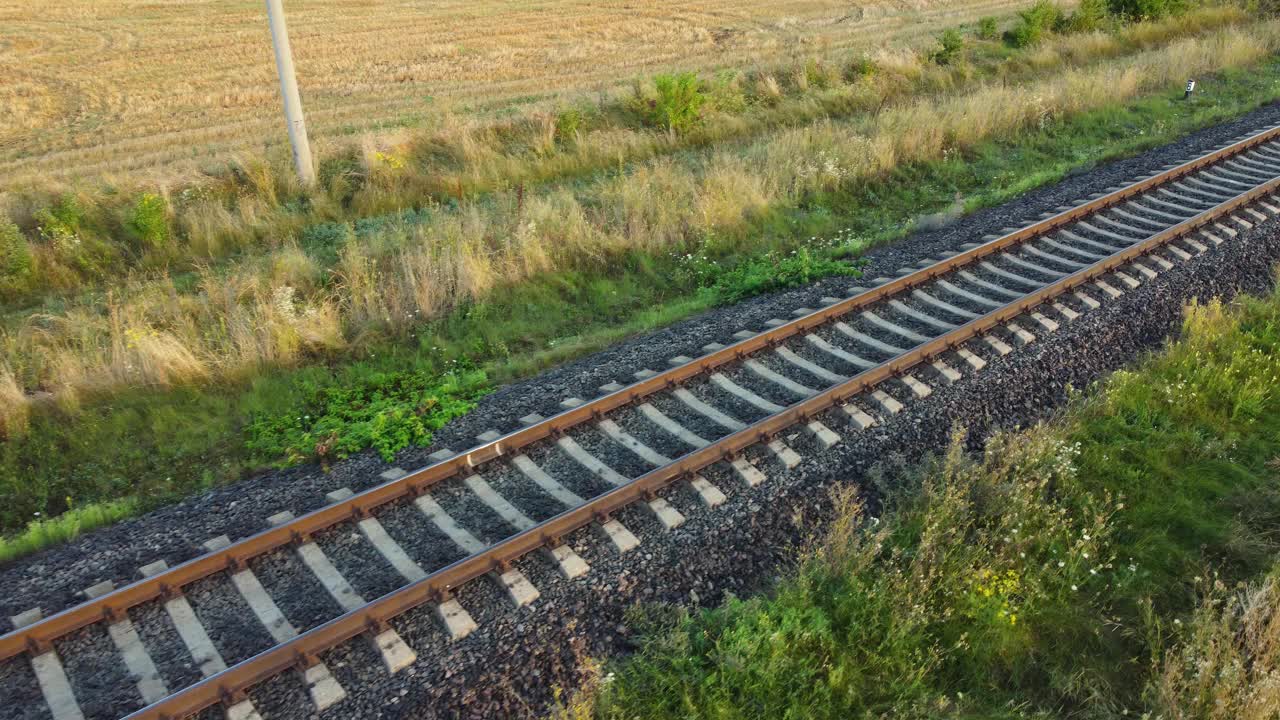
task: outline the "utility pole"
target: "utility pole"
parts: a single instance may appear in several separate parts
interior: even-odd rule
[[[296,80],[290,44],[281,0],[266,0],[266,4],[278,71],[288,132],[299,178],[305,186],[311,186],[315,180],[312,157]]]

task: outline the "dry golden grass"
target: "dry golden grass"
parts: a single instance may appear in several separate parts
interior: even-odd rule
[[[1256,61],[1280,50],[1280,25],[1274,21],[1214,30],[1102,63],[1073,67],[1019,84],[985,81],[934,95],[905,98],[875,114],[783,127],[743,141],[681,158],[660,156],[633,166],[627,174],[601,177],[580,185],[555,185],[519,198],[511,191],[495,194],[492,203],[464,205],[415,224],[391,226],[359,243],[344,243],[332,271],[337,282],[321,285],[322,268],[292,242],[221,268],[201,270],[198,291],[183,291],[167,276],[138,275],[121,279],[105,297],[67,298],[56,314],[10,316],[0,331],[0,357],[11,369],[0,375],[0,398],[50,391],[66,404],[82,393],[125,386],[164,385],[212,377],[238,377],[266,366],[293,364],[308,355],[344,348],[370,330],[397,332],[541,271],[603,264],[623,251],[682,252],[689,239],[733,228],[764,207],[793,203],[812,189],[876,176],[901,164],[935,159],[948,152],[1037,125],[1052,117],[1082,112],[1179,84],[1186,73],[1207,73]],[[1067,38],[1059,49],[1064,55],[1094,39]],[[235,219],[220,219],[212,213],[199,222],[234,228]],[[897,58],[903,72],[910,71],[910,56]]]
[[[1217,581],[1190,624],[1179,651],[1171,652],[1165,657],[1153,688],[1156,709],[1155,720],[1272,720],[1280,715],[1280,581],[1274,574],[1252,586],[1231,593]]]
[[[1008,13],[1028,0],[690,0],[684,3],[578,0],[292,0],[287,8],[307,117],[322,153],[328,137],[409,123],[432,125],[450,111],[485,114],[520,104],[545,104],[586,91],[613,92],[629,79],[661,70],[737,66],[902,41],[985,15]],[[0,0],[0,175],[8,184],[40,178],[134,174],[182,175],[236,151],[278,147],[284,141],[276,78],[263,6],[258,0]]]

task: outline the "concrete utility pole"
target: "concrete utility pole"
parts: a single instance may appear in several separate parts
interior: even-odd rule
[[[266,0],[267,9],[281,88],[288,131],[298,175],[303,184],[307,186],[314,184],[315,177],[311,152],[298,90],[286,24],[281,0]]]

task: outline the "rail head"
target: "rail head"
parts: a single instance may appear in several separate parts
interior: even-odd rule
[[[526,447],[718,367],[928,281],[941,274],[972,263],[1004,249],[1040,235],[1273,139],[1280,137],[1280,125],[1138,181],[914,272],[693,360],[506,435],[304,515],[168,569],[0,636],[0,661],[48,648],[54,640],[171,592],[177,592],[189,584],[303,539],[397,500],[426,492],[433,485],[483,464],[514,454]],[[896,359],[887,365],[895,375],[910,366]]]
[[[391,619],[518,559],[664,488],[668,485],[776,435],[962,343],[1010,321],[1025,312],[1151,252],[1170,241],[1194,231],[1235,210],[1280,190],[1279,177],[1095,263],[916,347],[894,361],[872,368],[763,420],[683,456],[632,481],[494,545],[484,551],[457,561],[421,580],[391,592],[357,610],[308,631],[290,641],[199,682],[129,716],[126,720],[173,719],[193,714],[297,665],[302,658],[311,658],[374,627],[384,626]]]

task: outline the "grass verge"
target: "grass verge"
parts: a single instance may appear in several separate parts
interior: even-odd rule
[[[796,571],[768,597],[729,600],[723,607],[695,614],[657,607],[644,618],[648,633],[638,654],[619,663],[595,692],[562,711],[567,718],[829,718],[874,717],[1032,718],[1141,716],[1151,718],[1271,718],[1280,704],[1275,631],[1280,625],[1275,533],[1280,516],[1280,290],[1268,297],[1188,307],[1181,338],[1130,371],[1117,373],[1054,420],[1026,431],[995,437],[980,458],[963,453],[959,436],[947,454],[928,463],[903,483],[885,487],[886,506],[878,524],[866,523],[849,490],[837,497],[837,520]]]
[[[836,261],[906,234],[926,214],[955,208],[958,194],[965,210],[990,205],[1107,158],[1133,153],[1242,113],[1280,96],[1274,76],[1280,64],[1275,60],[1201,79],[1201,93],[1186,103],[1173,88],[1080,113],[1049,116],[1020,131],[926,161],[901,164],[890,173],[863,182],[831,185],[806,194],[802,202],[763,209],[744,232],[753,236],[749,254],[731,237],[706,233],[692,253],[665,254],[639,248],[621,253],[607,266],[535,274],[522,283],[497,287],[480,299],[431,320],[415,322],[405,337],[381,341],[376,335],[352,348],[319,356],[320,363],[300,370],[257,365],[253,375],[166,386],[143,386],[99,396],[88,393],[67,404],[46,403],[3,422],[26,429],[0,446],[0,532],[19,533],[33,520],[47,530],[49,518],[73,509],[127,500],[126,508],[142,511],[240,476],[248,469],[320,455],[315,436],[278,453],[246,441],[245,427],[310,415],[303,397],[379,375],[406,373],[432,379],[464,367],[483,371],[491,382],[506,381],[599,348],[629,334],[661,326],[716,304],[850,268]],[[137,333],[128,349],[139,364],[163,349],[155,336]],[[293,303],[291,297],[273,298],[273,313],[309,323],[309,309]],[[15,403],[4,406],[12,413],[27,406]]]

